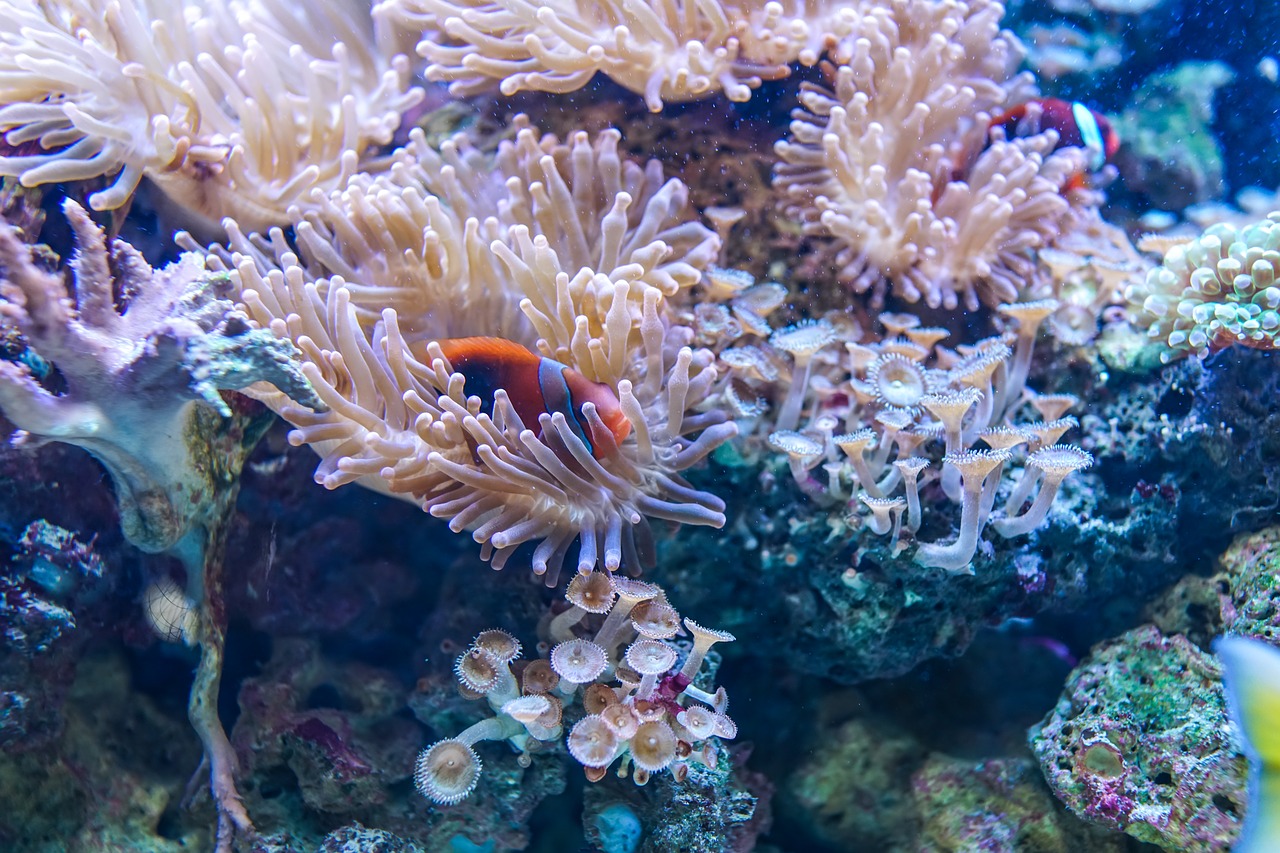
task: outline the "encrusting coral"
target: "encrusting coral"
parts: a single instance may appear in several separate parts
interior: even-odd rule
[[[457,660],[454,671],[463,694],[484,697],[497,716],[482,719],[454,737],[441,740],[421,752],[414,776],[419,793],[436,803],[454,804],[469,796],[481,778],[482,761],[473,746],[480,741],[505,740],[522,753],[522,762],[528,764],[530,753],[563,734],[562,718],[580,694],[584,712],[565,738],[569,754],[584,767],[588,781],[598,782],[615,760],[623,759],[617,775],[625,777],[629,763],[634,781],[643,786],[653,774],[669,769],[677,780],[685,777],[693,760],[712,767],[717,765],[716,739],[733,739],[738,728],[726,714],[727,698],[723,688],[713,692],[696,685],[707,652],[715,643],[735,640],[732,634],[705,628],[689,619],[683,621],[693,638],[692,648],[682,650],[667,639],[675,635],[680,622],[659,587],[642,582],[596,572],[574,576],[566,594],[572,606],[550,623],[552,646],[547,669],[544,661],[534,661],[515,671],[521,645],[502,630],[483,631]],[[653,623],[641,608],[651,604],[671,610],[672,629],[656,640]],[[579,603],[589,586],[609,590],[600,607],[583,608]],[[575,635],[574,628],[607,612],[608,616],[597,622],[592,639]]]
[[[1168,850],[1209,851],[1231,849],[1240,832],[1240,814],[1245,804],[1246,762],[1234,743],[1224,695],[1220,662],[1178,634],[1167,636],[1148,624],[1101,644],[1071,673],[1059,702],[1027,736],[1053,793],[1081,817]]]
[[[689,487],[677,475],[737,432],[725,413],[708,405],[719,375],[710,351],[692,348],[693,331],[677,322],[671,310],[714,258],[719,240],[690,217],[683,184],[618,157],[616,131],[562,142],[523,126],[490,160],[459,137],[435,153],[418,134],[382,177],[358,176],[307,214],[297,229],[299,254],[292,253],[278,230],[263,239],[246,238],[230,223],[235,255],[226,259],[253,319],[299,345],[304,371],[326,408],[310,408],[276,397],[272,405],[296,427],[291,440],[313,445],[323,457],[316,479],[331,488],[355,481],[413,500],[483,544],[483,555],[500,568],[521,545],[534,542],[533,568],[551,584],[575,539],[579,571],[650,560],[648,518],[717,526],[725,523],[720,499]],[[450,364],[441,344],[453,339],[497,334],[581,375],[624,416],[631,432],[621,442],[605,425],[597,402],[548,401],[525,423],[513,401],[539,389],[501,386],[485,401],[482,377]]]
[[[301,4],[272,0],[203,0],[176,4],[162,0],[114,0],[105,4],[78,0],[6,1],[0,4],[0,131],[6,133],[0,175],[19,176],[25,186],[112,177],[112,185],[89,196],[94,210],[122,208],[145,176],[186,212],[213,223],[232,215],[245,227],[257,229],[288,222],[287,207],[305,202],[313,188],[333,189],[363,166],[372,147],[390,143],[403,113],[422,97],[410,84],[406,58],[384,58],[375,46],[372,24],[350,0],[326,0]]]

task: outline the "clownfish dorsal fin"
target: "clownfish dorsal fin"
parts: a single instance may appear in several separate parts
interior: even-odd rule
[[[1277,853],[1280,849],[1280,650],[1263,641],[1236,636],[1225,636],[1215,643],[1214,650],[1224,665],[1227,700],[1231,717],[1245,738],[1250,767],[1249,803],[1239,841],[1233,848],[1233,853]]]
[[[1080,102],[1074,102],[1071,107],[1072,115],[1080,135],[1083,146],[1089,155],[1089,171],[1099,171],[1105,164],[1107,155],[1105,142],[1101,128],[1093,111]]]
[[[475,360],[500,362],[505,361],[522,364],[536,360],[541,357],[519,343],[504,338],[488,336],[473,336],[460,338],[442,339],[437,341],[445,357],[451,362],[471,359]]]

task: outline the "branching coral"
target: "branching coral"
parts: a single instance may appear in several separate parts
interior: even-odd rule
[[[688,619],[683,622],[693,637],[693,647],[683,650],[672,642],[653,638],[653,617],[640,609],[650,604],[670,610],[671,637],[680,623],[658,586],[594,573],[575,577],[570,586],[571,609],[551,623],[550,669],[544,660],[530,663],[517,674],[513,666],[520,646],[502,631],[484,631],[458,660],[454,670],[463,691],[483,697],[497,714],[425,749],[418,758],[415,780],[419,793],[437,803],[451,805],[469,796],[481,777],[481,760],[473,746],[481,741],[506,740],[528,760],[528,754],[541,743],[561,737],[563,716],[580,694],[584,712],[565,738],[569,754],[583,766],[589,781],[600,781],[608,767],[622,758],[621,777],[630,763],[633,780],[643,786],[654,773],[668,770],[682,780],[692,760],[715,766],[716,738],[733,739],[738,728],[725,713],[728,702],[723,688],[713,692],[696,685],[707,652],[715,643],[735,640],[732,634],[705,628]],[[607,600],[609,616],[596,626],[592,639],[574,635],[574,627],[601,614],[600,608],[585,610],[576,603],[582,586],[614,586]]]
[[[57,369],[63,388],[58,392],[40,384],[26,365],[0,360],[0,409],[20,430],[16,438],[24,442],[59,441],[83,447],[106,467],[114,483],[124,533],[137,548],[179,556],[187,571],[187,599],[199,605],[198,617],[183,616],[177,635],[201,645],[201,658],[191,693],[189,715],[203,742],[219,819],[219,850],[230,850],[233,832],[252,828],[233,783],[234,758],[216,713],[225,615],[221,597],[221,560],[227,522],[234,507],[240,469],[268,423],[267,417],[233,409],[218,392],[265,380],[289,389],[301,399],[311,399],[304,379],[294,371],[292,346],[250,326],[229,300],[230,278],[207,271],[200,255],[188,254],[166,268],[154,271],[131,245],[117,240],[108,252],[105,236],[81,207],[68,200],[63,207],[79,245],[71,264],[76,285],[69,291],[61,275],[42,269],[14,227],[0,228],[0,315],[12,322],[34,350]]]
[[[1037,269],[1031,252],[1052,242],[1072,207],[1062,191],[1068,180],[1086,167],[1080,149],[1057,149],[1058,135],[1050,130],[1023,138],[1003,139],[997,129],[987,141],[990,116],[1001,106],[1022,101],[1034,93],[1029,76],[1014,74],[1023,52],[1015,37],[998,29],[1003,7],[996,2],[898,0],[866,10],[856,33],[841,42],[829,89],[806,84],[789,141],[779,142],[775,185],[790,197],[790,214],[804,219],[808,232],[839,240],[841,273],[859,292],[871,289],[881,298],[890,285],[905,299],[954,309],[962,299],[968,309],[1016,300],[1028,289]]]
[[[178,4],[154,0],[113,0],[104,5],[81,0],[44,0],[38,3],[7,1],[0,3],[0,124],[8,151],[0,159],[0,174],[20,176],[25,186],[115,176],[111,186],[89,197],[94,209],[117,209],[126,203],[144,175],[189,213],[215,221],[230,215],[251,229],[284,223],[287,206],[304,201],[313,188],[333,189],[354,173],[370,146],[389,143],[403,113],[422,93],[408,86],[408,65],[402,56],[388,62],[375,51],[371,24],[351,0],[296,4],[275,0],[210,0]]]
[[[1280,265],[1280,212],[1273,212],[1264,220],[1241,228],[1228,224],[1213,225],[1200,238],[1169,248],[1161,265],[1151,270],[1144,282],[1130,286],[1125,294],[1137,311],[1138,322],[1147,326],[1150,337],[1160,339],[1175,351],[1204,355],[1236,344],[1266,350],[1280,348],[1280,287],[1276,280]]]
[[[616,131],[591,141],[580,133],[566,145],[525,127],[489,161],[460,138],[436,153],[418,135],[385,176],[360,176],[317,206],[298,227],[299,261],[276,231],[264,241],[236,236],[235,276],[255,320],[297,343],[307,359],[303,369],[328,409],[322,411],[279,400],[276,408],[297,427],[291,440],[312,444],[324,456],[316,478],[330,488],[356,481],[411,499],[484,545],[483,554],[499,568],[525,543],[534,543],[533,569],[553,579],[575,539],[579,570],[646,561],[649,517],[694,524],[723,525],[722,501],[686,485],[677,475],[736,432],[721,411],[705,408],[718,378],[711,352],[691,348],[692,330],[676,323],[668,305],[696,282],[719,246],[713,234],[689,219],[684,185],[618,158]],[[534,422],[524,423],[513,402],[530,388],[500,387],[486,400],[473,377],[455,371],[437,342],[471,335],[500,335],[597,383],[629,422],[630,433],[620,445],[607,436],[596,402],[569,408],[547,405]],[[600,441],[591,447],[573,427],[581,418]]]
[[[102,462],[112,476],[126,537],[148,552],[170,551],[202,520],[199,496],[214,490],[209,478],[216,475],[199,460],[200,449],[192,437],[205,429],[201,419],[233,414],[217,390],[239,388],[264,379],[306,396],[306,384],[291,365],[292,346],[250,329],[243,315],[230,315],[230,281],[226,275],[207,272],[200,256],[189,254],[169,267],[154,271],[129,244],[116,240],[109,254],[103,233],[77,204],[68,201],[63,208],[80,244],[72,263],[76,284],[70,295],[61,275],[40,269],[14,230],[0,228],[0,314],[12,321],[37,353],[55,366],[65,387],[57,393],[41,385],[25,365],[0,360],[0,409],[20,430],[24,442],[61,441],[82,447]],[[116,292],[129,300],[122,310],[116,307]]]

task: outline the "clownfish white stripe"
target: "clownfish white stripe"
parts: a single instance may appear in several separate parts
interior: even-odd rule
[[[1072,114],[1083,142],[1083,146],[1090,155],[1089,171],[1098,171],[1105,165],[1106,159],[1105,145],[1102,131],[1092,110],[1079,102],[1073,102],[1072,107]]]

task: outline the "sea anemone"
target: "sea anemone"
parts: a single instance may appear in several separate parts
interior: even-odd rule
[[[652,559],[648,518],[715,526],[724,524],[722,500],[688,486],[678,475],[737,432],[724,411],[708,406],[719,379],[712,353],[691,347],[692,333],[670,310],[714,259],[717,238],[692,220],[683,184],[619,158],[617,133],[575,134],[567,145],[518,123],[516,137],[487,158],[460,137],[433,151],[418,133],[387,173],[375,179],[360,175],[321,203],[297,226],[298,255],[291,252],[280,231],[259,239],[245,236],[231,223],[235,253],[217,255],[234,270],[248,312],[262,325],[301,346],[305,373],[327,410],[306,407],[277,395],[266,398],[295,428],[290,441],[311,444],[324,457],[315,478],[330,488],[354,481],[411,500],[482,543],[482,554],[499,568],[525,543],[533,545],[532,566],[551,585],[575,540],[579,571],[642,564]],[[574,411],[549,410],[533,423],[523,423],[511,402],[523,389],[497,389],[490,405],[473,396],[465,375],[456,372],[436,342],[457,337],[498,334],[603,386],[629,428],[624,440],[589,448],[570,426],[568,415],[587,424],[593,436],[609,433],[601,407],[590,400]]]
[[[409,85],[409,63],[403,55],[387,60],[375,49],[372,23],[345,0],[317,0],[296,5],[272,0],[248,3],[220,0],[175,3],[162,0],[49,0],[38,3],[2,3],[6,24],[0,37],[0,128],[10,146],[36,141],[37,152],[0,157],[0,174],[19,176],[24,186],[111,177],[114,183],[88,198],[94,210],[117,209],[126,203],[144,176],[187,213],[214,225],[226,215],[253,229],[289,223],[288,207],[307,204],[313,190],[333,190],[356,172],[369,149],[390,142],[404,112],[420,100],[422,91]]]

